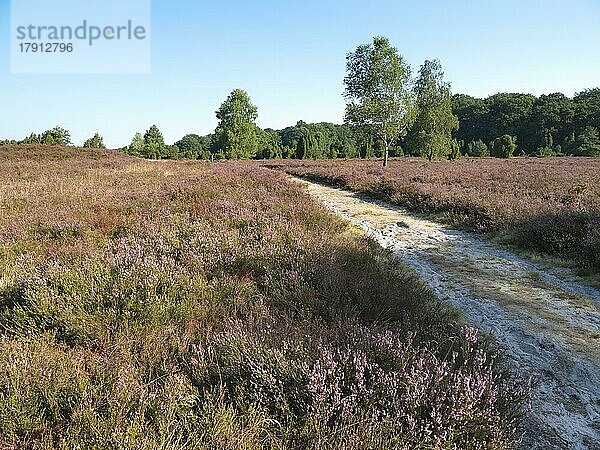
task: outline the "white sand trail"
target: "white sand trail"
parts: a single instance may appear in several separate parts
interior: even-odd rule
[[[441,300],[446,301],[463,311],[467,321],[492,335],[517,370],[530,374],[539,380],[533,401],[532,413],[528,419],[523,449],[600,449],[600,291],[589,287],[563,269],[544,267],[509,252],[500,250],[476,235],[450,229],[394,206],[349,192],[293,178],[303,184],[309,192],[328,208],[363,229],[367,234],[417,272]]]

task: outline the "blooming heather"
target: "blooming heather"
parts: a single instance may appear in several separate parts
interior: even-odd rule
[[[570,158],[518,158],[503,160],[492,158],[462,158],[456,161],[435,161],[430,163],[414,158],[399,158],[392,161],[385,171],[376,160],[322,161],[285,161],[280,166],[287,172],[349,189],[392,202],[418,212],[438,214],[439,219],[456,226],[491,233],[507,243],[576,261],[580,268],[597,273],[600,269],[600,185],[598,181],[600,158]]]
[[[384,449],[509,448],[519,441],[519,426],[530,391],[529,382],[507,371],[500,357],[474,329],[463,326],[456,311],[438,301],[411,272],[371,242],[352,233],[347,224],[333,216],[280,174],[249,163],[149,162],[105,151],[24,146],[0,147],[0,395],[0,448],[128,448],[132,449],[227,448]]]

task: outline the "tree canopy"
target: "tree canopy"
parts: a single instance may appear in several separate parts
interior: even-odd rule
[[[72,144],[70,133],[69,131],[59,126],[57,126],[52,129],[46,131],[42,133],[39,139],[41,144],[48,145],[59,145],[68,146]]]
[[[476,98],[465,95],[454,95],[452,101],[454,113],[459,117],[460,128],[454,133],[455,138],[466,143],[481,140],[485,143],[490,143],[495,139],[506,134],[517,137],[520,154],[543,156],[549,155],[572,154],[578,156],[588,156],[594,153],[594,131],[600,130],[600,89],[589,89],[575,95],[572,99],[561,93],[554,93],[537,97],[528,94],[502,93],[483,99]]]
[[[255,123],[258,116],[257,109],[251,102],[249,96],[246,91],[239,89],[234,89],[227,98],[216,113],[219,123],[215,131],[215,141],[220,152],[228,159],[246,159],[254,157],[257,153],[259,149],[259,130]]]
[[[180,158],[191,159],[210,159],[210,152],[211,140],[209,136],[200,136],[196,134],[189,134],[186,135],[174,144],[178,149],[178,154]]]
[[[178,147],[166,145],[162,134],[156,125],[152,125],[144,134],[143,136],[139,133],[135,134],[130,145],[124,149],[125,152],[134,156],[140,156],[149,159],[178,159]]]
[[[387,165],[390,146],[399,138],[404,137],[408,131],[414,118],[414,105],[412,89],[411,68],[398,53],[397,49],[391,46],[388,39],[383,37],[375,37],[372,43],[359,46],[355,51],[348,54],[347,58],[344,96],[347,102],[345,117],[346,122],[359,127],[365,128],[381,140],[384,147],[384,166]]]
[[[456,155],[453,151],[457,146],[452,136],[452,132],[458,129],[459,124],[458,119],[453,113],[450,87],[449,83],[445,82],[441,64],[438,60],[426,60],[420,69],[415,85],[416,108],[417,112],[416,119],[407,137],[408,146],[412,154],[426,157],[431,161],[434,157]]]
[[[100,134],[96,132],[94,136],[88,139],[83,143],[83,147],[86,148],[92,148],[105,149],[106,147],[104,143],[103,138]]]

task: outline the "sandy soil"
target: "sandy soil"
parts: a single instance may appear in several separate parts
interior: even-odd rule
[[[388,249],[420,275],[441,300],[446,301],[463,311],[466,320],[492,336],[504,351],[516,370],[532,376],[538,381],[530,415],[527,421],[522,449],[600,449],[600,291],[587,286],[567,270],[537,264],[511,253],[497,248],[476,235],[453,230],[394,206],[353,193],[293,178],[304,185],[309,192],[331,210],[352,222],[381,245]]]

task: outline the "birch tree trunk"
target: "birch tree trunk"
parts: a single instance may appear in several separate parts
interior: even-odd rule
[[[383,167],[387,167],[388,163],[389,155],[389,144],[387,140],[385,140],[384,143],[385,151],[384,149],[384,154]]]

